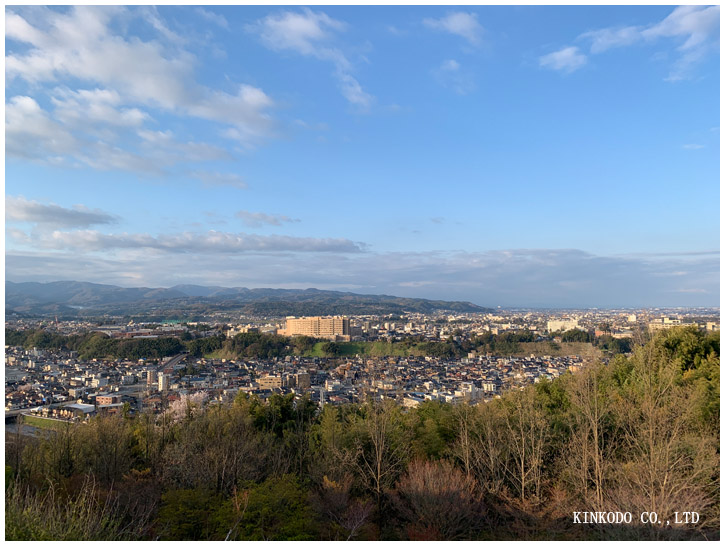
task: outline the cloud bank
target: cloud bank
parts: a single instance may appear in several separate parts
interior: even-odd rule
[[[28,200],[21,196],[6,196],[5,204],[6,222],[26,222],[64,228],[87,227],[94,225],[115,223],[118,219],[114,216],[98,209],[91,210],[82,205],[77,205],[71,208],[65,208],[55,204],[44,204],[34,201]]]
[[[114,283],[124,285],[169,286],[182,282],[231,286],[304,288],[312,287],[403,296],[472,301],[477,304],[522,307],[588,307],[719,306],[719,252],[694,255],[597,256],[580,250],[554,249],[524,249],[454,253],[432,252],[422,253],[330,252],[325,254],[280,252],[256,253],[221,252],[218,247],[204,253],[204,259],[190,261],[185,253],[163,252],[158,254],[138,253],[131,249],[114,257],[66,252],[11,252],[6,257],[8,280],[29,280],[44,281],[66,279]],[[206,239],[193,239],[180,245],[188,247],[207,244]],[[164,246],[170,243],[151,240],[140,245]],[[294,246],[288,241],[278,249]],[[258,251],[256,242],[249,247]]]
[[[284,223],[296,223],[301,221],[299,219],[291,218],[285,215],[246,211],[242,210],[237,212],[235,216],[240,219],[243,223],[249,227],[260,227],[266,225],[271,225],[280,226]]]

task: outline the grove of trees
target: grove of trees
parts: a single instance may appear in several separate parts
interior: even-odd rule
[[[395,355],[400,356],[432,356],[451,359],[465,357],[471,350],[507,356],[521,351],[521,343],[532,343],[538,340],[532,332],[506,332],[498,334],[483,333],[466,338],[456,334],[442,341],[430,341],[422,336],[408,336],[398,341],[358,342],[339,342],[323,341],[305,336],[288,337],[253,332],[241,333],[229,338],[221,331],[210,336],[194,337],[187,331],[180,338],[164,337],[140,339],[126,339],[110,338],[101,332],[93,332],[66,336],[42,330],[19,331],[6,328],[6,344],[27,348],[75,350],[82,359],[154,359],[172,356],[184,350],[197,357],[213,355],[228,359],[249,358],[265,359],[295,355],[335,357],[359,353],[365,353],[375,356]],[[590,343],[611,355],[628,353],[631,349],[631,339],[614,339],[610,334],[595,339],[587,332],[580,330],[570,330],[562,334],[562,341]],[[558,346],[550,341],[538,341],[548,344],[555,355],[558,350]],[[319,344],[319,354],[313,351]]]

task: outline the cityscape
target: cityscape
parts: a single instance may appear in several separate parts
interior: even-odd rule
[[[720,5],[636,6],[146,5],[5,6],[5,536],[10,541],[310,541],[387,540],[467,541],[720,540]]]
[[[719,331],[719,309],[678,309],[663,313],[651,310],[593,310],[576,312],[506,311],[483,315],[459,314],[428,316],[415,313],[401,317],[317,317],[257,320],[245,323],[137,324],[95,325],[88,321],[19,320],[6,322],[6,330],[35,332],[40,330],[65,336],[97,333],[112,339],[131,340],[168,338],[187,339],[254,333],[312,338],[321,356],[290,355],[265,359],[229,359],[190,355],[186,349],[178,355],[153,359],[124,360],[80,359],[77,351],[7,346],[5,364],[6,392],[6,415],[21,414],[76,420],[101,412],[144,411],[160,413],[182,397],[200,395],[211,403],[229,401],[242,392],[265,399],[273,394],[293,394],[297,399],[306,395],[321,406],[363,402],[368,399],[391,399],[405,407],[415,407],[426,400],[454,403],[476,403],[498,397],[507,389],[515,389],[578,370],[588,363],[632,350],[628,344],[635,335],[690,325],[704,332]],[[508,335],[530,340],[501,355],[474,348],[459,358],[423,355],[400,356],[394,348],[408,340],[465,343],[478,335]],[[358,350],[381,341],[390,348],[389,355],[348,354],[336,355],[349,342],[353,342],[347,352]],[[620,347],[600,349],[592,341],[620,339],[628,343]],[[332,349],[321,343],[323,339],[336,343]]]

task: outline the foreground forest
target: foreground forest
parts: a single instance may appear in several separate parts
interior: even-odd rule
[[[719,538],[719,333],[705,335],[691,327],[662,332],[628,355],[510,393],[492,402],[472,406],[428,402],[407,411],[388,401],[319,409],[312,402],[275,395],[266,402],[241,394],[230,404],[210,404],[197,395],[171,405],[163,415],[99,416],[87,424],[67,426],[38,438],[6,433],[6,538],[12,540],[235,539],[239,540],[288,539],[600,539]],[[574,524],[573,512],[631,511],[631,525]],[[697,524],[674,525],[674,513],[699,512]],[[641,512],[656,512],[664,525],[640,525]]]

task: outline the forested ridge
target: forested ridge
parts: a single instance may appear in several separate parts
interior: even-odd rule
[[[407,411],[391,401],[319,408],[309,400],[275,395],[266,402],[241,394],[230,404],[208,404],[198,394],[173,403],[163,415],[105,416],[37,438],[6,434],[6,539],[46,540],[161,539],[256,539],[600,539],[719,538],[719,333],[704,334],[691,327],[664,331],[628,355],[510,393],[489,403],[472,406],[427,402]],[[574,511],[620,511],[634,514],[632,525],[573,524]],[[699,512],[699,523],[672,527],[639,524],[640,512],[657,512],[663,522],[684,511]]]
[[[493,312],[494,310],[463,301],[446,301],[310,289],[233,288],[180,285],[171,288],[123,287],[84,282],[64,281],[45,283],[30,282],[18,283],[6,281],[6,312],[24,315],[59,316],[66,318],[82,316],[131,315],[135,318],[178,319],[192,316],[196,320],[220,312],[260,316],[318,315],[339,314],[353,315],[416,312],[429,313],[440,310],[463,312]]]

